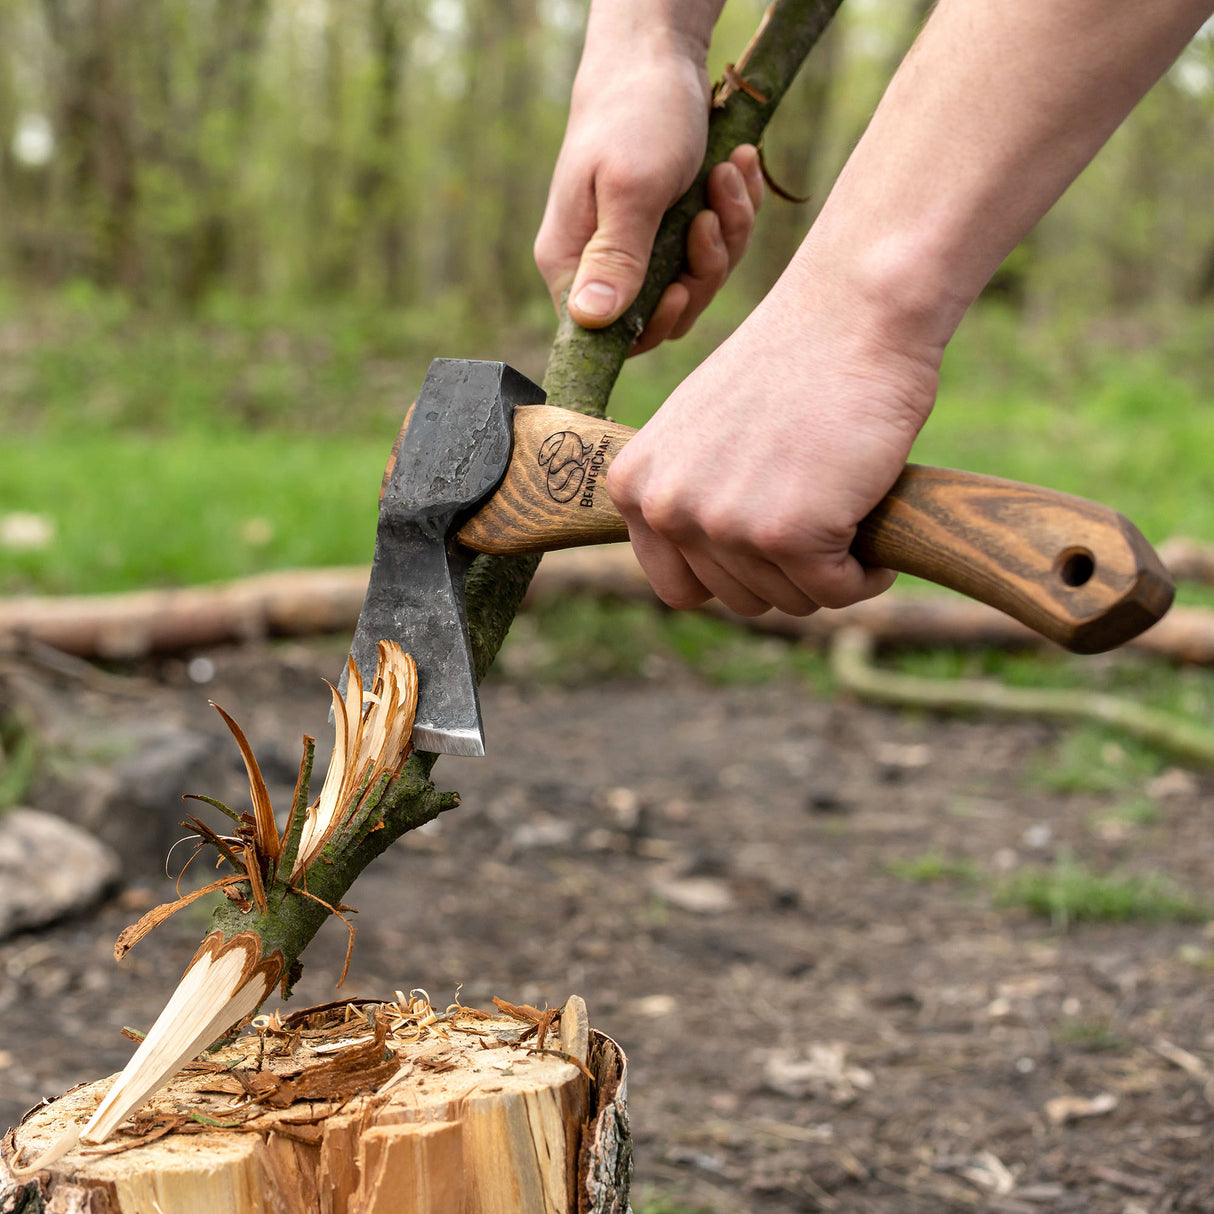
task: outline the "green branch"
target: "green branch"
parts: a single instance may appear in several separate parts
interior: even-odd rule
[[[666,215],[657,236],[647,277],[636,302],[620,320],[606,329],[592,331],[579,328],[562,314],[544,380],[550,403],[603,417],[612,388],[630,350],[665,289],[682,268],[688,230],[695,215],[705,208],[707,173],[742,143],[757,143],[809,51],[823,31],[842,0],[776,0],[740,71],[750,89],[735,91],[711,114],[706,158],[694,184]],[[399,837],[458,804],[458,795],[436,790],[429,776],[437,755],[415,754],[382,798],[372,821],[347,846],[330,848],[307,872],[307,892],[336,908],[360,872]],[[470,570],[465,598],[477,676],[483,678],[496,656],[538,564],[538,558],[478,557]],[[226,899],[213,913],[212,928],[228,937],[240,931],[256,931],[263,940],[265,953],[281,950],[288,976],[296,972],[299,955],[331,912],[319,902],[285,890],[269,890],[271,912],[245,911]]]

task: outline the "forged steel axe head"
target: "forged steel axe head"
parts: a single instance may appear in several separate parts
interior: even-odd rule
[[[367,690],[374,684],[378,642],[393,639],[414,657],[418,667],[419,695],[413,737],[416,750],[477,757],[484,754],[483,726],[465,610],[465,579],[473,554],[453,541],[458,526],[496,487],[506,472],[512,449],[514,407],[545,402],[543,390],[502,362],[440,359],[431,363],[382,495],[370,581],[350,651]]]

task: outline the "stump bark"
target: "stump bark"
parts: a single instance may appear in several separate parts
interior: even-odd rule
[[[419,992],[387,1002],[353,1001],[260,1018],[243,1037],[194,1061],[103,1146],[78,1148],[45,1170],[29,1176],[20,1172],[67,1127],[91,1115],[114,1078],[81,1085],[28,1115],[0,1146],[0,1213],[7,1214],[576,1214],[624,1214],[632,1159],[619,1129],[625,1122],[626,1060],[611,1040],[589,1028],[583,1001],[575,996],[552,1012],[502,1003],[492,1014],[456,1005],[440,1012]]]

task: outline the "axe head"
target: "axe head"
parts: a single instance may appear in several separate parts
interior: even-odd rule
[[[367,689],[374,685],[378,642],[393,639],[414,657],[418,667],[419,695],[413,735],[414,746],[421,751],[469,756],[484,755],[483,727],[465,609],[465,577],[473,555],[453,540],[458,526],[495,490],[505,473],[511,456],[514,407],[544,402],[543,390],[504,363],[441,359],[431,363],[382,494],[372,572],[350,652]]]

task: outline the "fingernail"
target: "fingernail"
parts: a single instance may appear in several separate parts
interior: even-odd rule
[[[592,281],[580,286],[573,301],[576,308],[584,315],[596,318],[605,318],[611,315],[615,309],[617,298],[616,290],[609,284],[597,281]]]
[[[731,171],[727,173],[726,187],[729,195],[735,202],[743,202],[747,196],[746,186],[741,171],[731,165]]]

